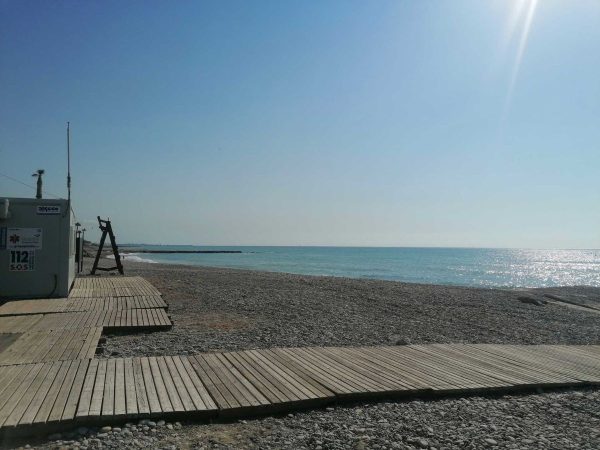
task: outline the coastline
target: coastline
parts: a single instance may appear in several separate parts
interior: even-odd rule
[[[256,247],[239,248],[231,247],[208,249],[191,246],[166,246],[156,249],[150,246],[144,250],[165,252],[161,254],[126,252],[121,253],[125,259],[158,263],[254,270],[305,275],[330,276],[382,280],[413,283],[517,289],[586,285],[600,287],[600,261],[596,252],[579,250],[563,250],[559,251],[516,249],[386,248]],[[194,254],[183,252],[239,250],[240,254]]]
[[[125,274],[144,276],[161,291],[174,323],[173,330],[130,334],[109,334],[100,357],[180,355],[214,351],[277,347],[398,345],[438,342],[537,344],[600,344],[600,315],[551,303],[541,306],[521,302],[518,297],[523,292],[513,290],[402,283],[391,281],[298,275],[261,271],[124,261]],[[496,396],[451,397],[434,400],[398,400],[329,407],[325,409],[223,423],[199,423],[192,420],[183,424],[145,421],[120,427],[105,427],[93,436],[81,437],[77,430],[54,437],[39,446],[47,449],[73,445],[89,448],[117,448],[296,449],[437,449],[488,448],[593,448],[600,438],[597,414],[600,389],[589,388]],[[572,288],[553,288],[556,295],[567,295]],[[600,288],[580,288],[589,293],[600,294]]]

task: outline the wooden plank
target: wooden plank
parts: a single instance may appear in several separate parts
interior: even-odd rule
[[[163,412],[173,412],[173,407],[169,398],[168,392],[161,374],[157,359],[156,357],[149,357],[148,360],[152,373],[152,377],[160,403]]]
[[[538,369],[525,362],[519,360],[512,357],[508,357],[502,354],[487,351],[474,345],[464,346],[458,346],[455,344],[450,346],[459,350],[464,353],[487,362],[504,366],[527,380],[527,384],[537,383],[552,384],[559,382],[561,378],[556,376],[553,372]]]
[[[27,411],[38,390],[42,387],[44,381],[53,364],[49,363],[44,364],[40,364],[40,369],[37,373],[34,378],[31,379],[31,384],[26,389],[23,394],[18,400],[14,408],[6,418],[3,424],[2,422],[2,414],[0,414],[0,425],[6,427],[12,427],[16,426]],[[32,405],[32,410],[36,406]]]
[[[206,362],[200,355],[195,355],[194,357],[190,357],[189,360],[192,366],[214,400],[220,409],[226,409],[241,408],[240,404]]]
[[[160,400],[156,388],[156,384],[152,375],[152,370],[150,366],[150,362],[148,358],[141,358],[140,362],[142,369],[142,373],[144,378],[144,382],[146,387],[146,393],[148,400],[148,404],[151,413],[163,412],[160,404]]]
[[[133,358],[133,373],[135,384],[135,392],[137,403],[137,410],[139,414],[144,415],[149,414],[150,412],[148,397],[144,380],[140,358]]]
[[[430,346],[416,345],[410,347],[430,357],[431,357],[450,372],[456,373],[462,377],[490,388],[501,387],[506,387],[514,385],[514,381],[509,378],[503,377],[497,372],[493,373],[485,370],[481,365],[472,364],[457,357],[458,355],[450,354],[443,349],[430,348]]]
[[[304,348],[302,349],[294,349],[294,351],[303,357],[314,362],[314,364],[323,367],[331,377],[351,383],[355,386],[355,392],[361,394],[365,392],[380,392],[382,388],[380,385],[365,378],[360,374],[344,366],[320,353],[316,348]]]
[[[104,389],[106,377],[108,360],[99,360],[98,363],[97,371],[88,415],[91,417],[100,417],[102,413],[102,408],[104,392]]]
[[[35,380],[38,374],[44,366],[43,362],[31,366],[24,376],[18,380],[19,382],[18,387],[12,391],[12,395],[8,396],[2,407],[0,409],[0,425],[3,425],[4,423],[14,410],[17,409],[19,413],[15,416],[17,422],[23,412],[19,407],[20,403],[25,403],[28,405],[31,398],[28,397],[30,387]]]
[[[149,358],[143,357],[140,361],[143,376],[147,395],[149,408],[151,413],[158,413],[162,412],[161,405],[151,368]]]
[[[333,376],[320,364],[309,357],[305,357],[295,349],[280,348],[272,350],[280,357],[288,360],[289,364],[295,367],[296,371],[302,374],[306,377],[311,377],[329,390],[337,395],[342,395],[355,393],[359,393],[359,388],[353,384],[351,380],[342,379],[338,376]]]
[[[217,405],[209,393],[206,386],[204,384],[199,375],[194,369],[188,357],[178,357],[189,376],[196,390],[200,396],[204,404],[206,409],[211,410],[217,409]]]
[[[69,361],[69,365],[64,378],[63,383],[59,391],[49,416],[48,418],[48,422],[57,422],[61,420],[63,415],[68,398],[76,376],[79,364],[79,361]]]
[[[125,377],[125,364],[123,358],[119,358],[115,360],[115,399],[114,416],[118,417],[123,416],[127,413],[126,400]]]
[[[318,349],[318,352],[335,361],[342,366],[346,367],[353,372],[359,374],[362,378],[379,387],[380,392],[397,392],[409,390],[410,386],[398,380],[379,371],[375,371],[370,363],[360,359],[348,358],[340,349],[334,348],[326,348],[322,349]]]
[[[194,409],[198,411],[209,410],[203,399],[186,368],[184,365],[180,356],[174,356],[172,357],[173,364],[176,369],[183,384],[189,396],[189,398],[192,404],[190,408],[188,404],[186,404],[186,409],[190,410]],[[205,390],[203,386],[200,387]]]
[[[414,382],[420,380],[427,385],[429,389],[439,391],[454,391],[462,388],[454,384],[448,382],[443,376],[441,378],[438,371],[431,371],[428,367],[415,364],[411,361],[402,359],[397,353],[392,353],[390,348],[386,347],[379,347],[372,349],[362,348],[361,351],[365,353],[370,357],[379,362],[385,362],[385,364],[392,367],[407,380]]]
[[[181,375],[177,367],[173,357],[167,356],[163,358],[170,373],[171,378],[177,391],[178,396],[182,404],[185,411],[191,411],[196,410],[196,406],[193,401]]]
[[[515,385],[525,386],[548,382],[552,382],[552,379],[547,378],[542,374],[533,374],[518,365],[506,360],[494,357],[488,353],[474,349],[472,346],[464,345],[460,346],[454,345],[446,345],[446,351],[451,352],[455,352],[456,356],[473,362],[481,366],[508,376],[515,381]]]
[[[0,411],[3,411],[7,405],[7,403],[10,398],[17,390],[21,384],[23,380],[34,367],[35,365],[32,364],[19,366],[9,370],[10,376],[0,397]]]
[[[49,392],[51,387],[54,382],[60,368],[62,362],[57,361],[49,363],[50,367],[41,385],[35,394],[29,406],[19,421],[19,425],[31,425],[33,422],[45,399]]]
[[[425,388],[429,390],[454,390],[456,386],[436,377],[425,369],[409,364],[399,358],[395,355],[388,353],[386,347],[379,347],[375,348],[361,348],[360,352],[371,360],[389,367],[400,376],[408,382],[417,386],[421,389]]]
[[[252,382],[271,403],[286,403],[295,400],[286,395],[270,380],[268,375],[264,375],[251,364],[236,352],[224,353],[223,356],[229,360],[243,376]]]
[[[282,358],[277,354],[270,350],[249,351],[247,356],[254,356],[256,361],[262,365],[264,372],[270,375],[273,380],[277,380],[280,389],[293,394],[290,398],[301,400],[311,399],[321,397],[329,397],[332,393],[324,388],[311,377],[304,376],[293,367],[286,358]]]
[[[74,419],[76,415],[78,404],[80,400],[88,367],[90,361],[86,359],[78,360],[79,364],[67,401],[61,418],[63,421]]]
[[[480,383],[476,383],[448,371],[446,367],[442,367],[430,358],[428,359],[420,356],[416,350],[412,350],[406,345],[401,348],[397,348],[389,347],[381,351],[390,357],[412,368],[429,374],[441,381],[443,387],[436,387],[435,390],[453,390],[476,389],[482,389],[486,387]]]
[[[460,386],[464,389],[484,390],[489,388],[490,383],[494,383],[494,387],[496,382],[476,375],[472,373],[466,372],[459,367],[449,364],[441,358],[425,354],[409,346],[403,348],[403,355],[413,361],[417,361],[427,367],[431,370],[436,371],[439,377]]]
[[[131,358],[125,358],[124,361],[124,376],[125,388],[126,408],[126,412],[128,416],[135,416],[138,412],[137,404],[136,385],[134,374],[133,361]]]
[[[236,388],[252,404],[257,406],[260,405],[267,405],[271,403],[251,382],[247,379],[220,353],[210,354],[215,364],[219,364],[219,369],[230,381]]]
[[[96,380],[96,376],[98,369],[98,360],[92,359],[89,363],[88,368],[77,408],[76,417],[85,417],[89,415],[91,402],[92,402],[92,397]]]
[[[39,409],[34,418],[33,423],[46,423],[49,419],[51,413],[57,398],[58,397],[62,387],[71,362],[69,361],[59,362],[60,366],[58,369],[57,374],[52,383]]]
[[[108,359],[106,367],[106,374],[104,384],[103,396],[102,405],[102,416],[110,416],[114,415],[115,409],[115,387],[116,365],[116,359]]]
[[[326,388],[312,377],[308,376],[304,376],[296,370],[295,366],[289,362],[286,358],[281,358],[281,356],[272,349],[265,349],[260,351],[275,364],[279,370],[283,372],[296,383],[298,384],[303,388],[309,391],[308,395],[311,397],[310,392],[314,395],[315,398],[328,398],[334,395],[331,391]]]
[[[552,367],[539,361],[538,359],[530,358],[511,347],[506,348],[487,345],[477,345],[476,343],[473,347],[486,353],[500,358],[522,367],[532,374],[537,374],[541,378],[547,379],[551,377],[554,384],[561,384],[573,382],[578,380],[579,373],[574,373],[565,367]]]
[[[416,391],[431,391],[431,387],[429,383],[420,376],[402,369],[403,367],[396,365],[388,358],[382,357],[376,352],[371,352],[369,348],[359,348],[357,349],[352,348],[346,350],[353,354],[358,359],[363,359],[371,364],[374,370],[379,371],[379,370],[394,374],[402,380],[406,384],[412,387]]]
[[[240,405],[232,408],[256,406],[260,405],[262,399],[257,399],[246,389],[241,380],[237,378],[237,374],[233,375],[222,365],[215,355],[209,353],[198,356],[197,359],[202,358],[209,370],[213,372],[214,376],[219,380],[220,385],[229,393],[230,401],[233,405]],[[265,398],[264,402],[268,402]]]
[[[169,401],[172,407],[173,411],[182,412],[186,410],[179,396],[176,388],[175,383],[167,366],[165,357],[157,357],[156,362],[159,368],[165,388],[169,398]]]

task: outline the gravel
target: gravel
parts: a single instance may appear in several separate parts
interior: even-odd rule
[[[227,449],[395,449],[598,449],[600,444],[600,390],[579,390],[527,395],[492,397],[449,398],[437,400],[375,403],[325,409],[254,420],[242,420],[232,423],[202,424],[157,423],[149,427],[147,421],[125,424],[106,432],[90,429],[83,433],[77,430],[61,434],[42,444],[38,448],[139,448],[176,449],[182,448]]]
[[[600,344],[600,315],[551,303],[539,306],[518,301],[523,291],[500,290],[407,284],[394,282],[294,275],[237,270],[126,262],[126,275],[143,275],[162,291],[175,325],[172,331],[108,336],[102,357],[177,354],[283,346],[380,345],[441,342],[554,344]],[[339,406],[288,415],[227,423],[181,423],[162,420],[115,424],[101,428],[80,427],[58,435],[41,437],[29,444],[42,448],[59,448],[244,449],[473,449],[486,448],[532,449],[600,449],[600,389],[579,389],[513,396],[453,398],[388,402]],[[586,288],[576,293],[598,302],[600,289]],[[573,289],[562,291],[556,288],[551,291],[557,295],[572,295]],[[542,295],[534,290],[528,290],[527,295]],[[16,444],[0,442],[7,448]]]
[[[540,306],[520,302],[521,291],[412,284],[374,280],[308,276],[240,270],[139,263],[128,262],[125,274],[145,276],[162,292],[175,324],[171,331],[166,332],[108,336],[104,356],[154,356],[167,353],[180,354],[225,350],[238,350],[269,347],[382,345],[416,343],[583,344],[600,343],[600,315],[551,303]],[[600,288],[586,288],[587,296],[600,299]],[[537,295],[534,289],[526,295]]]

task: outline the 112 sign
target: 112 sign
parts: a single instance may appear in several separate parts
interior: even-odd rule
[[[34,271],[35,250],[10,250],[10,256],[9,271]]]

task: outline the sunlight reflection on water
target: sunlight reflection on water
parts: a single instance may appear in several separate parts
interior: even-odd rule
[[[135,246],[150,249],[173,250],[205,249],[210,250],[243,250],[241,254],[139,254],[156,262],[237,268],[314,275],[326,275],[359,278],[380,279],[421,283],[495,287],[542,287],[572,285],[600,286],[600,250],[547,250],[501,249],[427,248],[265,247],[211,247],[181,246]]]

